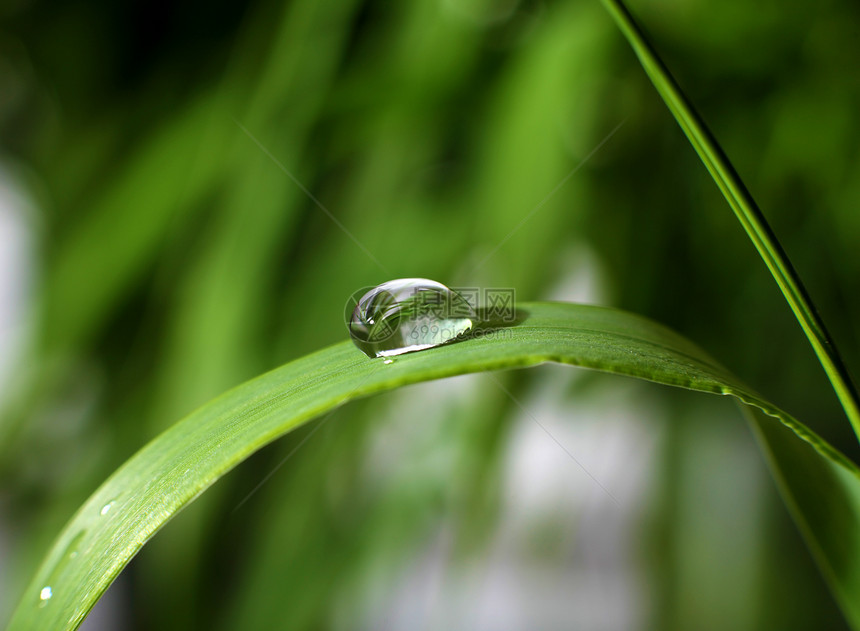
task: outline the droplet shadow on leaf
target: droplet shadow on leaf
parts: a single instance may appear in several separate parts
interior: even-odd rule
[[[457,341],[468,339],[485,335],[491,332],[520,325],[530,316],[527,310],[517,307],[506,307],[502,308],[498,307],[484,307],[475,309],[476,317],[472,330],[456,340]]]

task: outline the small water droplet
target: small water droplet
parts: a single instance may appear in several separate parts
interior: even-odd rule
[[[394,359],[387,358],[389,359],[384,359],[383,363],[387,365],[389,364],[393,364],[394,363]]]
[[[79,556],[79,548],[88,530],[82,530],[73,535],[62,552],[57,558],[57,562],[47,574],[45,580],[46,586],[40,590],[38,607],[44,607],[52,596],[53,592],[51,585],[61,583],[65,580],[64,574],[67,570],[68,566]]]
[[[111,500],[102,507],[100,511],[100,515],[104,516],[106,515],[111,511],[115,504],[115,501]]]
[[[476,320],[474,309],[463,297],[440,283],[428,279],[411,278],[394,280],[381,284],[367,292],[358,300],[352,312],[348,326],[352,340],[360,350],[370,357],[386,357],[436,347],[459,338],[471,330]]]

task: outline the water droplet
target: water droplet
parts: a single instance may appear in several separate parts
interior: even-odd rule
[[[40,590],[39,597],[38,606],[43,607],[47,605],[47,601],[51,599],[54,591],[50,585],[63,583],[68,578],[67,569],[79,555],[79,548],[88,530],[80,530],[69,541],[61,554],[57,556],[57,562],[50,571],[45,575],[44,582],[47,584]]]
[[[388,358],[383,361],[384,364],[389,365],[387,364],[392,364],[394,363],[394,359],[392,359]]]
[[[100,515],[104,516],[108,514],[111,510],[115,504],[115,501],[111,500],[102,507],[100,511]]]
[[[388,281],[366,292],[356,303],[348,324],[351,337],[356,346],[370,357],[386,357],[435,347],[452,341],[469,332],[476,320],[474,309],[463,297],[438,282],[426,279],[411,278]]]

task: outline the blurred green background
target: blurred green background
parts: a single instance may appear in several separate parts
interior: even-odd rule
[[[693,339],[752,385],[856,459],[860,453],[828,383],[769,274],[598,1],[425,0],[409,3],[260,0],[234,3],[67,0],[10,0],[0,6],[0,302],[0,376],[0,623],[5,622],[47,546],[74,510],[108,474],[164,428],[236,383],[346,337],[342,306],[355,289],[400,277],[429,277],[451,286],[514,287],[520,300],[562,299],[616,306],[655,318]],[[739,411],[727,401],[559,367],[544,367],[502,377],[526,412],[482,375],[412,387],[347,406],[265,449],[229,475],[161,531],[124,572],[86,622],[87,629],[845,629],[844,621],[790,519]],[[860,37],[860,5],[850,0],[766,3],[638,0],[631,5],[734,162],[782,240],[854,373],[860,372]],[[616,505],[530,418],[538,419],[619,501]]]

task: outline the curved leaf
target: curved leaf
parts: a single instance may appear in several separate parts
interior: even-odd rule
[[[115,473],[88,499],[61,533],[29,587],[12,620],[10,629],[76,629],[89,610],[138,550],[168,520],[234,466],[265,445],[315,417],[350,400],[408,384],[474,372],[531,366],[546,362],[557,362],[605,371],[699,391],[730,395],[769,414],[757,413],[754,423],[772,457],[790,503],[801,515],[801,526],[853,624],[860,629],[858,555],[845,553],[860,545],[860,479],[856,466],[805,427],[761,398],[690,342],[660,325],[627,313],[600,307],[554,303],[531,303],[518,306],[519,323],[511,327],[480,331],[469,340],[399,357],[391,364],[364,356],[348,340],[292,362],[233,389],[185,418],[148,444]]]

